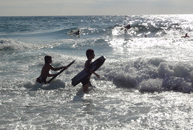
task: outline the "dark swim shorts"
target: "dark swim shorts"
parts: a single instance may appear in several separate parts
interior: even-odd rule
[[[80,82],[84,85],[83,86],[87,84],[91,85],[90,80],[90,78],[86,78]]]

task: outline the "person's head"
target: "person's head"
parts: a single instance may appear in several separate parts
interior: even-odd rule
[[[47,55],[47,56],[44,57],[45,62],[46,64],[50,64],[52,61],[52,57]]]
[[[89,48],[86,52],[87,59],[93,59],[95,57],[94,50],[90,49]]]
[[[130,29],[131,28],[130,24],[129,24],[125,26],[126,29]]]
[[[74,34],[79,35],[80,34],[80,30],[79,30]]]

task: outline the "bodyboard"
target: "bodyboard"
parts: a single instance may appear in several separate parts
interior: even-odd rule
[[[54,79],[65,70],[67,69],[62,69],[61,71],[57,73],[58,74],[54,76],[46,83],[49,83]],[[72,61],[69,65],[68,63],[67,68],[71,66],[75,61],[76,60]]]
[[[83,70],[75,76],[72,80],[72,85],[75,86],[80,83],[80,82],[86,78],[90,75],[90,73],[85,71],[86,70]],[[102,66],[106,59],[105,60],[104,56],[102,56],[97,59],[92,63],[91,64],[91,68],[94,72],[95,71]]]

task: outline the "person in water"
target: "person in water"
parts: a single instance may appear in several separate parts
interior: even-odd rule
[[[80,35],[80,30],[76,30],[78,31],[74,32],[75,35]]]
[[[131,28],[130,24],[129,24],[125,26],[125,29],[130,29]]]
[[[123,31],[127,32],[127,30],[131,28],[130,24],[127,25],[121,28],[121,30],[125,30]]]
[[[88,72],[90,75],[82,81],[81,81],[83,89],[83,92],[87,92],[88,91],[88,87],[91,86],[90,79],[91,75],[94,74],[99,78],[101,77],[96,73],[93,71],[91,67],[93,66],[91,66],[92,60],[92,58],[93,60],[95,56],[94,51],[95,50],[89,49],[86,51],[87,60],[86,63],[85,61],[84,70]]]
[[[67,69],[67,67],[66,66],[62,67],[55,68],[50,65],[52,62],[52,57],[47,55],[47,56],[44,57],[45,63],[41,71],[41,75],[36,79],[36,82],[41,83],[47,84],[45,83],[47,83],[46,79],[48,78],[46,77],[51,77],[56,75],[58,74],[50,74],[49,72],[50,70],[57,71],[63,69]]]
[[[70,33],[67,34],[79,36],[80,34],[80,29],[76,30],[72,30],[68,32]]]
[[[188,34],[186,32],[185,36],[182,36],[182,38],[189,38]]]

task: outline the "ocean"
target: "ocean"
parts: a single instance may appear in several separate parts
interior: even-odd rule
[[[26,129],[34,130],[39,129],[46,129],[51,130],[55,129],[86,130],[154,130],[189,130],[193,129],[193,42],[193,15],[129,15],[127,16],[60,16],[0,17],[0,122],[0,129],[6,129],[10,130],[15,129],[21,130]],[[102,77],[99,79],[92,74],[90,91],[84,94],[82,91],[82,85],[72,86],[70,80],[84,68],[84,64],[87,59],[85,53],[87,49],[93,49],[95,52],[95,60],[102,55],[106,58],[105,63],[96,72]],[[51,55],[53,60],[52,67],[58,67],[67,65],[75,59],[75,63],[49,84],[42,85],[35,82],[36,78],[40,75],[41,69],[44,64],[44,56]],[[80,30],[80,36],[72,34],[72,32]],[[127,30],[123,27],[130,24],[131,28]],[[187,33],[190,37],[188,38],[180,38]],[[57,73],[52,71],[51,73]]]

